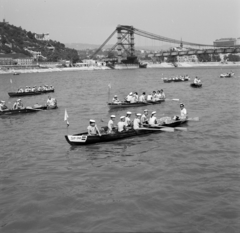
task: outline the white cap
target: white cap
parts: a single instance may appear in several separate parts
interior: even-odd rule
[[[90,119],[90,122],[95,123],[95,120]]]
[[[129,110],[127,113],[128,114],[130,114],[128,115],[132,114]]]
[[[130,92],[129,95],[132,95],[134,93]]]
[[[144,112],[148,112],[147,108],[146,110],[145,108]]]
[[[126,118],[125,117],[125,116],[121,116],[120,119]]]
[[[21,99],[19,99],[16,101],[21,101]]]
[[[156,114],[156,111],[153,111],[152,114]]]
[[[114,97],[117,97],[117,95],[114,95]]]
[[[109,116],[112,118],[117,117],[114,115]]]
[[[138,113],[135,115],[140,116],[141,116],[141,113]]]

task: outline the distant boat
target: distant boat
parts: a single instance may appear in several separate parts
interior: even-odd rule
[[[21,73],[15,72],[14,71],[13,75],[19,75]]]
[[[234,73],[232,72],[228,73],[225,73],[220,75],[220,78],[229,78],[234,76]]]

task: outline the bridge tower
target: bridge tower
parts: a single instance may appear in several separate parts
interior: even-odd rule
[[[130,60],[134,60],[136,58],[135,55],[135,49],[134,44],[135,46],[134,39],[134,28],[135,27],[131,26],[118,25],[116,29],[117,33],[117,47],[118,59],[118,63],[121,63],[123,59],[123,54],[124,50],[127,54],[127,58]]]

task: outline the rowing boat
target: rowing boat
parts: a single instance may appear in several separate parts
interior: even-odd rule
[[[114,108],[118,108],[133,107],[138,107],[143,106],[156,104],[160,104],[160,103],[165,101],[165,99],[161,99],[163,100],[154,101],[142,102],[130,103],[124,102],[116,104],[114,103],[107,103],[110,109]]]
[[[37,105],[39,106],[33,106],[33,109],[43,110],[47,110],[56,109],[58,108],[57,105],[53,106],[41,105]]]
[[[220,75],[220,78],[225,78],[223,77],[228,78],[235,76],[234,75],[234,73],[232,72],[230,73],[225,73]]]
[[[50,90],[39,91],[23,92],[8,92],[9,96],[11,97],[26,96],[38,95],[47,93],[54,92],[54,89]]]
[[[149,124],[144,125],[144,127],[149,128],[157,128],[168,127],[172,127],[174,128],[179,126],[188,122],[188,119],[183,119],[185,120],[178,120],[167,123],[165,123],[157,125],[147,125]]]
[[[88,135],[88,133],[86,132],[78,134],[70,135],[65,135],[65,138],[70,145],[75,146],[79,146],[97,143],[114,141],[136,136],[144,135],[146,134],[157,133],[165,131],[168,131],[166,130],[150,128],[139,128],[141,129],[133,130],[135,129],[130,129],[126,131],[120,132],[116,132],[109,134],[102,134],[101,136],[95,135],[97,136]],[[175,130],[171,129],[173,130],[169,132],[173,132]]]
[[[201,88],[202,87],[202,83],[197,83],[199,84],[193,83],[191,83],[190,86],[194,88]]]
[[[162,78],[164,83],[177,82],[185,82],[190,80],[190,78],[188,77],[185,77],[181,78]]]
[[[31,113],[35,113],[39,111],[38,109],[28,108],[24,108],[24,109],[8,110],[0,111],[0,115],[13,115],[18,114]]]

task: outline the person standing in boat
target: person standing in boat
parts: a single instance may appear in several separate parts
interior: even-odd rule
[[[51,108],[54,107],[58,106],[57,105],[57,100],[56,99],[51,97],[52,96],[48,96],[47,105],[46,103],[47,107]]]
[[[155,115],[156,115],[156,111],[153,111],[150,118],[149,119],[149,123],[150,125],[154,125],[157,124],[157,119]]]
[[[140,128],[141,126],[141,115],[142,114],[138,113],[137,112],[136,117],[133,122],[133,129],[135,130]]]
[[[109,122],[108,123],[108,133],[113,133],[113,129],[115,128],[114,123],[115,119],[115,115],[111,115],[110,118]]]
[[[119,132],[126,131],[127,129],[125,120],[125,116],[121,116],[120,119],[120,120],[117,125],[118,131]]]
[[[141,119],[141,124],[143,125],[144,124],[148,124],[148,120],[147,115],[148,115],[148,111],[146,108],[144,111],[144,114],[142,114]]]
[[[118,99],[117,95],[114,95],[114,98],[112,99],[112,103],[116,104],[120,104],[122,102]]]
[[[188,115],[187,117],[187,111],[183,103],[180,103],[180,119],[183,120],[187,119]]]
[[[132,113],[131,112],[127,112],[126,115],[125,120],[126,126],[131,126],[132,124],[131,119],[131,115]]]
[[[96,122],[95,124],[95,120],[90,119],[89,126],[87,127],[88,133],[88,135],[92,136],[96,136],[97,135],[101,136],[101,134],[98,128],[97,127]]]
[[[141,102],[145,103],[146,101],[146,93],[144,91],[141,96],[139,98],[139,102]]]

